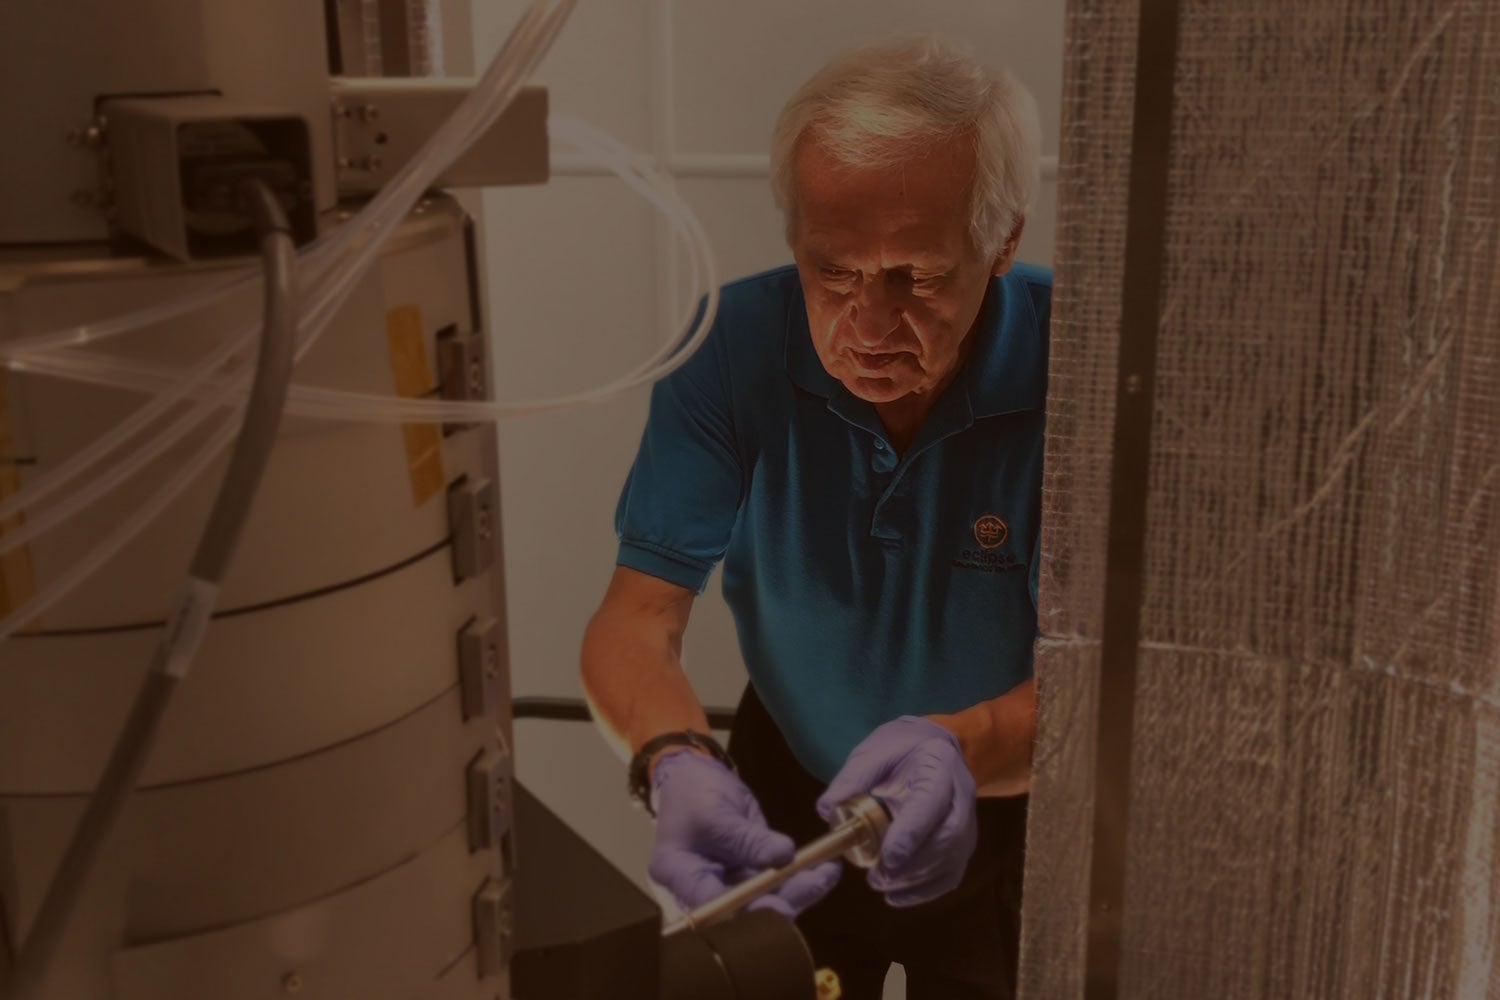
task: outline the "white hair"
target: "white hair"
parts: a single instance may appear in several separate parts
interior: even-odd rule
[[[784,215],[788,243],[793,240],[798,212],[793,162],[801,140],[807,136],[840,162],[859,169],[905,163],[932,140],[968,135],[974,139],[976,168],[972,186],[970,232],[975,247],[986,257],[995,256],[1029,208],[1039,182],[1040,130],[1035,102],[1031,94],[1007,72],[978,63],[966,49],[930,34],[874,43],[837,57],[806,82],[785,105],[774,128],[771,150],[771,182],[776,203]]]

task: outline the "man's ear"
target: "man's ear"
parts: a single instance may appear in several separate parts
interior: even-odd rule
[[[1026,220],[1024,216],[1019,216],[1016,221],[1011,232],[1002,246],[993,263],[992,276],[1002,276],[1009,271],[1014,262],[1016,253]]]

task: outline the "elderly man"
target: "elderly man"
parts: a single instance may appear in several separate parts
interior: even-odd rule
[[[795,845],[823,832],[836,804],[864,792],[881,797],[892,816],[879,865],[867,871],[832,863],[799,875],[759,903],[798,918],[818,962],[839,972],[848,998],[878,997],[890,961],[904,964],[911,998],[1005,997],[1013,992],[1025,815],[1035,711],[1032,665],[1050,276],[1013,261],[1038,171],[1035,105],[1018,84],[932,38],[869,46],[832,62],[784,107],[772,143],[773,184],[796,264],[729,284],[709,340],[687,364],[655,388],[642,445],[618,506],[619,565],[583,640],[583,685],[603,730],[632,756],[632,788],[657,816],[650,875],[689,908],[756,871],[789,861]],[[726,752],[717,745],[679,660],[692,602],[720,559],[750,680]]]

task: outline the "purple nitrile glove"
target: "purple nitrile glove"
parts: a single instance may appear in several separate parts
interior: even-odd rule
[[[685,749],[668,751],[656,759],[652,777],[653,799],[657,817],[655,836],[648,865],[649,876],[669,892],[686,911],[722,895],[729,887],[765,869],[789,864],[796,850],[790,837],[770,830],[755,797],[734,772],[714,758]],[[791,919],[820,899],[837,883],[842,864],[835,860],[797,874],[773,892],[751,903],[749,908],[772,909]]]
[[[945,728],[923,717],[903,716],[877,728],[855,748],[816,805],[820,815],[831,820],[836,805],[862,794],[872,794],[884,801],[892,817],[881,846],[881,861],[866,877],[871,888],[883,893],[891,906],[910,906],[936,899],[958,886],[977,841],[976,786],[955,737]]]

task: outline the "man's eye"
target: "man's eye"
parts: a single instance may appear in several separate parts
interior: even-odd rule
[[[827,280],[840,282],[849,280],[853,277],[853,272],[847,269],[828,267],[823,267],[821,270],[822,276]]]

